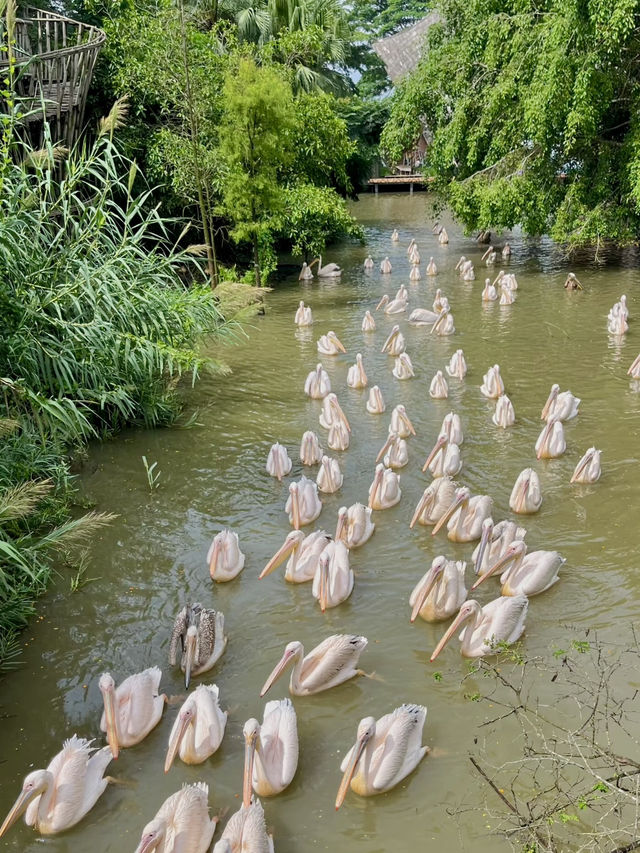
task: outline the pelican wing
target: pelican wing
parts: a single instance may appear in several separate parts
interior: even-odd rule
[[[332,635],[321,643],[306,656],[303,661],[301,677],[306,689],[315,689],[329,682],[346,667],[354,664],[367,644],[366,638],[356,635]]]
[[[209,818],[208,795],[208,785],[202,782],[191,785],[184,785],[181,789],[166,800],[157,816],[163,816],[168,824],[166,849],[171,850],[183,849],[188,850],[201,849],[208,833],[210,841],[214,831]],[[160,814],[167,805],[166,814]],[[169,842],[173,835],[173,845]]]
[[[154,700],[158,697],[159,686],[162,675],[160,668],[156,666],[130,676],[119,685],[116,690],[116,699],[122,732],[133,735],[137,735],[147,730],[151,721],[156,713]]]
[[[524,625],[529,603],[528,598],[524,595],[517,595],[512,597],[502,596],[490,602],[483,607],[483,618],[480,629],[484,631],[484,638],[488,643],[495,642],[502,642],[513,643],[519,638],[524,629]]]
[[[382,742],[375,750],[371,760],[374,771],[373,787],[379,791],[383,791],[391,787],[405,764],[408,754],[420,748],[422,731],[426,717],[426,708],[423,706],[404,704],[376,722],[376,738],[379,732],[382,737]]]
[[[197,664],[200,665],[206,662],[211,656],[213,652],[216,638],[216,614],[215,610],[203,608],[200,614],[198,628],[198,657]]]
[[[288,785],[295,774],[297,767],[299,750],[297,728],[297,718],[292,702],[287,698],[282,700],[269,701],[265,706],[264,717],[260,735],[262,743],[265,763],[275,770],[279,770],[281,777],[280,781],[282,785]]]
[[[170,666],[175,666],[178,659],[178,643],[180,640],[181,646],[181,655],[184,648],[184,641],[190,620],[190,609],[189,605],[185,605],[176,617],[174,624],[170,642],[169,657]]]

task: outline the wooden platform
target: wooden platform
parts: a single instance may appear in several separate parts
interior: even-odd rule
[[[409,187],[409,193],[412,194],[415,185],[422,187],[431,183],[435,180],[433,177],[419,174],[399,174],[369,179],[368,185],[373,188],[375,193],[378,193],[380,187],[385,187],[392,188],[396,187],[400,188]]]

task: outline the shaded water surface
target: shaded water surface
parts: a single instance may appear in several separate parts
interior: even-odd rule
[[[203,380],[188,399],[199,410],[196,429],[130,432],[91,450],[81,485],[98,510],[119,512],[119,518],[93,546],[92,583],[70,596],[66,578],[44,603],[42,617],[25,634],[24,666],[2,680],[0,743],[0,812],[5,815],[27,771],[46,764],[67,735],[99,736],[99,675],[108,668],[117,679],[155,663],[163,668],[163,687],[169,695],[184,692],[180,674],[168,669],[167,652],[173,616],[187,599],[224,610],[229,636],[228,651],[208,679],[219,685],[222,705],[230,710],[226,736],[218,753],[199,768],[177,762],[166,777],[162,771],[166,742],[178,705],[169,706],[161,723],[140,746],[122,752],[111,772],[128,784],[110,787],[86,820],[68,833],[44,842],[48,850],[67,853],[135,850],[140,831],[166,797],[186,781],[207,780],[213,809],[237,809],[241,790],[244,720],[263,713],[258,691],[288,640],[300,639],[308,650],[332,632],[357,632],[370,638],[361,665],[380,680],[361,679],[315,697],[295,699],[301,744],[299,771],[286,793],[263,804],[280,853],[339,850],[367,853],[468,849],[481,853],[503,849],[478,812],[449,817],[446,810],[481,797],[467,758],[486,708],[468,701],[469,685],[459,683],[467,668],[454,642],[433,666],[427,660],[444,627],[409,622],[408,593],[437,553],[468,559],[471,549],[407,526],[417,500],[428,481],[419,471],[447,411],[460,413],[465,433],[461,482],[495,499],[495,520],[509,516],[508,497],[518,472],[531,464],[539,471],[545,500],[540,513],[526,520],[528,546],[559,549],[567,559],[560,583],[531,603],[524,648],[528,654],[554,649],[582,626],[626,629],[635,612],[639,585],[637,546],[639,389],[624,374],[640,348],[636,271],[624,268],[575,268],[586,291],[567,294],[562,286],[568,267],[550,243],[511,238],[514,254],[509,265],[521,285],[514,306],[482,305],[480,298],[485,271],[480,248],[449,223],[450,244],[441,248],[431,233],[424,195],[365,196],[353,209],[367,230],[368,246],[335,246],[325,259],[339,262],[345,271],[339,283],[285,281],[269,298],[269,315],[255,319],[244,340],[224,354],[234,370],[229,377]],[[283,508],[287,489],[265,474],[264,463],[272,441],[285,443],[294,461],[292,476],[300,476],[298,445],[304,429],[318,430],[319,405],[302,394],[305,375],[317,363],[316,338],[333,328],[347,347],[347,355],[323,360],[354,431],[350,449],[338,456],[346,478],[341,493],[326,497],[317,526],[333,532],[338,507],[365,499],[393,405],[404,403],[418,433],[409,443],[410,465],[401,472],[402,501],[393,509],[377,513],[373,540],[351,555],[357,581],[350,601],[322,615],[307,585],[286,585],[280,571],[259,583],[256,576],[290,530]],[[417,771],[390,794],[367,800],[349,794],[341,812],[333,812],[341,756],[354,740],[357,723],[364,715],[380,716],[404,701],[425,703],[429,711],[423,739],[435,749]],[[364,311],[404,282],[410,291],[410,307],[430,308],[437,285],[449,296],[458,332],[440,339],[378,311],[376,333],[365,335],[359,330]],[[539,413],[554,380],[583,399],[580,416],[566,425],[567,453],[558,460],[536,463],[533,447],[541,425]],[[212,535],[227,525],[238,532],[247,563],[238,580],[220,586],[210,583],[205,558]],[[499,362],[518,423],[504,432],[491,424],[493,405],[478,392],[485,370]],[[391,376],[393,361],[379,351],[393,323],[401,325],[416,372],[415,380],[400,383]],[[379,383],[388,406],[384,416],[366,414],[366,392],[346,388],[346,369],[361,351],[371,384]],[[466,381],[451,380],[449,400],[433,401],[427,396],[430,379],[461,346],[470,365]],[[578,457],[592,444],[602,449],[603,477],[594,487],[568,485]],[[622,343],[607,337],[606,312],[623,292],[628,296],[632,326]],[[437,278],[410,284],[406,248],[412,235],[418,240],[423,270],[432,254],[440,270]],[[37,837],[20,822],[0,843],[1,850],[40,850]],[[292,317],[301,298],[313,307],[315,322],[310,331],[296,332]],[[452,270],[461,253],[475,260],[477,281],[463,284]],[[161,469],[160,487],[150,494],[141,459],[143,453]],[[512,743],[490,743],[498,759],[512,756]],[[483,604],[497,594],[497,584],[488,582],[477,595]],[[392,276],[380,276],[378,262],[388,253],[393,265]],[[287,679],[281,679],[268,698],[287,696]],[[369,275],[361,265],[369,250],[377,265]],[[393,226],[400,230],[400,243],[389,242]]]

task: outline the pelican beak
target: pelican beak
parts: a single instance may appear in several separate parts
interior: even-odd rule
[[[456,617],[437,645],[430,658],[430,662],[435,661],[438,656],[447,644],[469,617],[469,615],[459,613]]]
[[[274,464],[275,476],[280,483],[282,480],[282,475],[281,458],[279,452],[275,453]]]
[[[627,372],[627,375],[631,375],[638,366],[640,363],[640,353],[635,359],[631,365]]]
[[[434,498],[433,493],[428,487],[424,492],[417,505],[409,526],[412,530],[417,521],[427,508],[432,508]]]
[[[441,310],[440,315],[433,325],[430,331],[430,334],[433,334],[444,320],[448,312],[447,310]]]
[[[388,296],[386,293],[380,300],[376,307],[375,311],[379,310],[382,306],[388,302]]]
[[[546,420],[551,407],[556,397],[557,393],[555,389],[550,392],[550,393],[541,413],[541,420]]]
[[[463,262],[463,258],[461,257],[454,269],[457,270],[460,268]]]
[[[2,837],[6,832],[19,818],[31,802],[43,792],[41,788],[34,788],[28,791],[21,791],[21,792],[5,819],[0,828],[0,837]]]
[[[542,455],[544,451],[550,435],[554,422],[552,418],[547,424],[544,430],[541,442],[540,443],[540,448],[536,455],[538,459],[542,458]]]
[[[297,546],[296,540],[287,539],[284,543],[268,562],[260,574],[258,579],[262,579],[272,573],[275,569],[281,565],[284,560],[290,556]]]
[[[515,511],[519,511],[526,508],[526,500],[528,493],[530,482],[530,477],[528,476],[524,478],[516,498],[516,507],[519,508]]]
[[[437,455],[448,442],[448,439],[446,435],[442,435],[438,437],[438,438],[436,443],[428,456],[426,461],[421,471],[425,472],[428,468]]]
[[[585,454],[576,467],[570,481],[571,485],[572,484],[577,481],[580,476],[591,462],[593,458],[594,449],[589,449]]]
[[[408,431],[415,437],[416,433],[412,423],[406,413],[401,413],[400,418]]]
[[[493,251],[493,247],[491,246],[490,245],[483,255],[481,259],[481,260],[485,260],[489,254]]]
[[[379,463],[384,456],[387,451],[390,447],[395,439],[395,434],[391,433],[388,437],[376,458],[376,463]]]
[[[370,738],[368,733],[359,739],[353,750],[352,756],[345,771],[337,794],[335,805],[336,812],[342,806],[352,779],[354,775],[363,752]]]
[[[164,766],[164,772],[168,773],[174,761],[186,732],[191,721],[190,717],[180,714],[179,723],[172,734],[169,741],[167,753]]]
[[[384,406],[381,392],[379,388],[377,388],[375,394],[376,404],[379,411],[382,412]]]
[[[337,541],[344,540],[346,537],[343,536],[346,524],[347,514],[346,508],[341,508],[339,511],[338,518],[334,540]]]
[[[456,497],[452,503],[435,525],[432,531],[432,535],[436,535],[443,525],[448,522],[460,505],[467,499],[465,494]]]
[[[322,613],[326,612],[329,580],[329,560],[323,558],[319,564],[320,577],[319,594],[319,602]]]
[[[442,570],[442,566],[431,566],[427,579],[423,588],[417,597],[413,607],[412,613],[410,618],[410,622],[413,623],[417,617],[425,602],[428,596],[434,587]]]
[[[481,539],[474,567],[475,574],[480,574],[480,568],[482,565],[484,554],[493,532],[493,525],[489,526],[482,525]]]
[[[574,280],[578,286],[579,290],[583,290],[583,288],[581,284],[575,275],[574,276]]]
[[[344,346],[340,340],[336,336],[334,340],[334,342],[336,346],[342,353],[346,353],[346,350]]]
[[[290,491],[292,502],[291,512],[292,516],[292,522],[293,526],[296,530],[300,530],[300,515],[299,494],[297,488],[294,488]]]
[[[382,354],[386,352],[399,333],[399,329],[394,329],[389,335],[386,340],[381,350]]]
[[[119,750],[116,719],[115,696],[113,689],[103,691],[103,697],[105,714],[106,734],[106,738],[111,750],[114,760],[118,758]]]
[[[514,560],[514,554],[508,551],[504,554],[482,575],[478,579],[471,588],[471,591],[473,591],[491,576],[503,568],[508,564]]]
[[[215,578],[215,574],[217,567],[218,556],[220,552],[220,541],[217,537],[213,544],[213,546],[209,566],[210,575],[213,580]]]
[[[263,697],[277,679],[281,676],[287,665],[293,656],[294,652],[289,651],[285,651],[281,659],[272,672],[266,681],[260,693],[260,697]]]
[[[254,760],[258,735],[256,731],[245,737],[245,753],[243,783],[243,805],[246,809],[251,805],[253,772]]]
[[[185,689],[189,689],[191,674],[195,662],[196,650],[196,636],[188,633],[185,642]]]
[[[370,496],[368,503],[368,507],[372,509],[376,499],[382,481],[383,473],[383,467],[377,469],[375,474]]]

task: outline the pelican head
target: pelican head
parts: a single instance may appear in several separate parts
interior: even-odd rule
[[[393,342],[396,339],[400,332],[400,326],[396,324],[392,328],[391,332],[385,341],[383,346],[380,352],[386,352]]]
[[[298,641],[293,641],[288,643],[280,660],[266,681],[259,695],[263,697],[273,684],[282,674],[291,660],[297,656],[302,654],[303,650],[302,644]]]
[[[51,773],[46,770],[40,769],[31,772],[25,777],[21,792],[5,819],[0,828],[0,837],[2,837],[6,832],[20,817],[27,808],[35,799],[46,791],[51,782]]]
[[[386,294],[384,294],[377,305],[375,310],[377,311],[378,310],[389,302],[389,296]]]
[[[494,523],[492,517],[487,517],[482,521],[481,538],[474,567],[475,574],[479,574],[486,548],[491,541],[494,528]]]
[[[414,622],[437,581],[446,567],[447,563],[447,558],[443,556],[438,556],[433,560],[424,586],[420,593],[416,598],[410,619],[411,623]]]
[[[243,785],[243,806],[248,808],[251,804],[252,792],[253,769],[255,753],[259,740],[260,732],[260,723],[254,718],[250,718],[245,724],[243,728],[243,734],[245,741],[245,755]]]
[[[114,760],[118,758],[119,751],[116,716],[115,689],[115,683],[111,674],[107,672],[100,677],[99,684],[99,688],[102,694],[104,706],[106,727],[106,738],[112,752]]]
[[[432,535],[435,535],[453,515],[457,509],[467,503],[471,497],[471,493],[468,487],[461,487],[456,490],[454,500],[435,525],[432,531]]]
[[[300,530],[293,530],[287,536],[283,544],[268,562],[260,574],[258,579],[262,579],[270,574],[288,558],[301,544],[306,535]]]
[[[441,433],[426,460],[422,469],[424,473],[437,455],[449,442],[449,438],[445,433]]]
[[[167,825],[164,819],[156,817],[144,827],[139,845],[136,849],[135,853],[150,853],[164,845],[164,841],[167,830]]]
[[[434,662],[445,646],[456,633],[464,623],[471,619],[477,620],[481,613],[481,606],[476,600],[467,600],[461,607],[456,617],[436,647],[430,658],[430,662]]]
[[[482,575],[478,579],[471,588],[472,592],[488,578],[508,565],[514,563],[520,562],[524,557],[527,550],[527,546],[523,540],[514,540],[505,550],[504,554]]]
[[[172,733],[169,742],[164,768],[166,774],[170,769],[178,752],[183,739],[189,727],[195,719],[196,715],[196,703],[192,694],[186,701],[182,707],[178,716],[179,724]]]
[[[550,392],[541,414],[541,419],[544,420],[546,419],[550,411],[558,396],[559,390],[559,385],[556,383],[554,383],[551,388]]]
[[[367,717],[362,719],[358,726],[356,743],[353,748],[351,758],[345,771],[337,795],[335,805],[336,811],[340,808],[345,798],[352,779],[356,771],[364,750],[371,739],[375,736],[376,728],[376,720],[372,717]]]
[[[345,348],[337,336],[335,332],[330,330],[328,331],[326,336],[341,353],[347,353]]]

